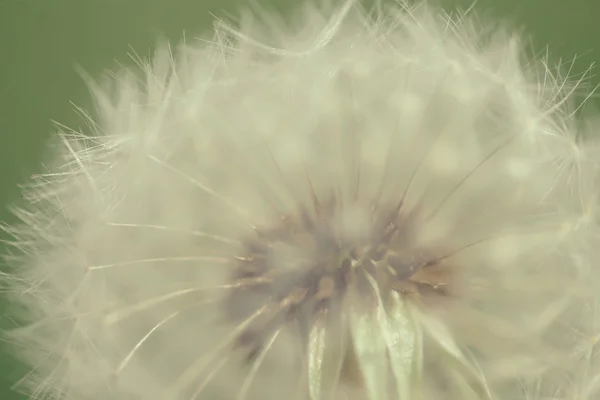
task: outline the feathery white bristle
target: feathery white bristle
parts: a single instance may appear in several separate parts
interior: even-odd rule
[[[255,19],[244,13],[239,29],[219,22],[213,39],[160,48],[151,61],[138,60],[138,71],[121,71],[107,88],[90,81],[97,109],[87,116],[89,132],[61,130],[48,172],[34,177],[23,193],[27,204],[15,211],[23,223],[5,228],[14,238],[9,259],[15,273],[0,277],[12,286],[12,299],[20,307],[19,328],[9,334],[17,353],[32,369],[18,387],[35,399],[96,400],[278,399],[288,395],[299,400],[526,399],[591,400],[599,395],[600,365],[594,357],[600,331],[598,300],[598,240],[599,148],[594,137],[598,124],[577,124],[572,102],[581,84],[553,74],[544,61],[526,60],[518,38],[502,30],[488,33],[471,13],[452,17],[424,5],[397,3],[373,18],[351,1],[327,11],[308,3],[298,14],[300,23],[289,26],[268,12]]]

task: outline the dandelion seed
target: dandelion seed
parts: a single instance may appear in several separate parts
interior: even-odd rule
[[[214,38],[158,51],[152,62],[135,59],[146,79],[139,81],[134,73],[115,74],[108,90],[90,81],[98,105],[95,114],[79,110],[91,132],[74,132],[63,126],[47,173],[36,175],[24,191],[25,205],[15,212],[23,223],[2,228],[14,238],[7,258],[14,270],[0,276],[18,308],[18,328],[9,334],[18,355],[32,370],[17,386],[34,399],[97,400],[279,399],[284,395],[298,400],[593,399],[598,393],[600,369],[595,353],[600,330],[598,307],[598,158],[593,119],[578,125],[572,104],[582,84],[551,73],[546,61],[525,62],[516,36],[480,29],[472,10],[454,17],[423,5],[395,4],[371,16],[351,1],[329,10],[307,3],[296,26],[261,10],[258,21],[247,13],[237,28],[219,22]]]

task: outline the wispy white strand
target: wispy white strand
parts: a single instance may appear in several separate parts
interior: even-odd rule
[[[519,37],[502,26],[477,20],[475,4],[464,11],[448,12],[417,2],[377,3],[370,14],[355,0],[342,0],[339,4],[307,3],[295,13],[301,23],[289,24],[257,4],[235,24],[216,19],[214,37],[173,46],[164,44],[149,61],[132,50],[133,71],[121,64],[105,87],[80,70],[96,103],[93,112],[74,107],[86,126],[82,132],[60,124],[47,164],[23,186],[23,203],[12,209],[21,223],[0,226],[13,239],[6,241],[8,272],[0,272],[0,294],[9,298],[16,311],[6,318],[16,326],[5,337],[31,371],[14,386],[34,400],[272,400],[290,395],[299,400],[596,400],[600,394],[600,269],[600,152],[597,117],[583,113],[583,106],[598,95],[589,83],[590,71],[573,76],[575,60],[551,67],[546,56],[526,57]]]

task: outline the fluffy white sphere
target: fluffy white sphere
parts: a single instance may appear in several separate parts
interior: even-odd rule
[[[16,211],[23,224],[5,227],[13,236],[11,292],[22,326],[10,334],[17,353],[33,369],[23,380],[32,398],[77,400],[310,399],[410,400],[417,399],[597,399],[600,377],[594,353],[600,331],[598,301],[598,162],[600,153],[590,125],[578,124],[571,105],[577,87],[524,57],[518,38],[502,30],[485,32],[471,14],[452,17],[434,9],[398,3],[371,17],[350,2],[326,12],[311,3],[298,12],[298,24],[286,24],[273,15],[242,19],[241,28],[218,24],[213,40],[184,44],[175,51],[162,47],[150,62],[141,62],[142,71],[121,71],[107,88],[91,83],[98,108],[89,116],[89,132],[61,131],[48,172],[36,177],[24,192],[28,204]]]

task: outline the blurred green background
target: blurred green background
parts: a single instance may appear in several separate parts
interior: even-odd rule
[[[141,55],[148,55],[158,38],[167,38],[176,42],[185,30],[187,37],[211,29],[212,13],[220,17],[233,12],[246,0],[0,0],[0,222],[13,220],[3,205],[20,201],[17,184],[41,168],[39,164],[45,141],[54,130],[51,119],[74,128],[79,121],[71,103],[88,107],[88,91],[74,67],[80,66],[92,76],[98,76],[103,70],[116,68],[116,61],[130,63],[127,54],[132,48]],[[600,61],[600,0],[479,0],[475,9],[506,19],[530,35],[535,49],[543,53],[548,44],[551,58],[570,61],[577,56],[573,74],[582,73],[593,63]],[[4,350],[0,341],[0,400],[23,399],[10,390],[10,385],[23,374],[23,369]],[[284,10],[292,8],[300,0],[255,0],[260,3]],[[444,7],[468,7],[472,0],[436,0]],[[10,326],[10,321],[3,317],[7,304],[2,302],[0,290],[0,328]],[[600,84],[600,79],[592,75],[591,84]]]

